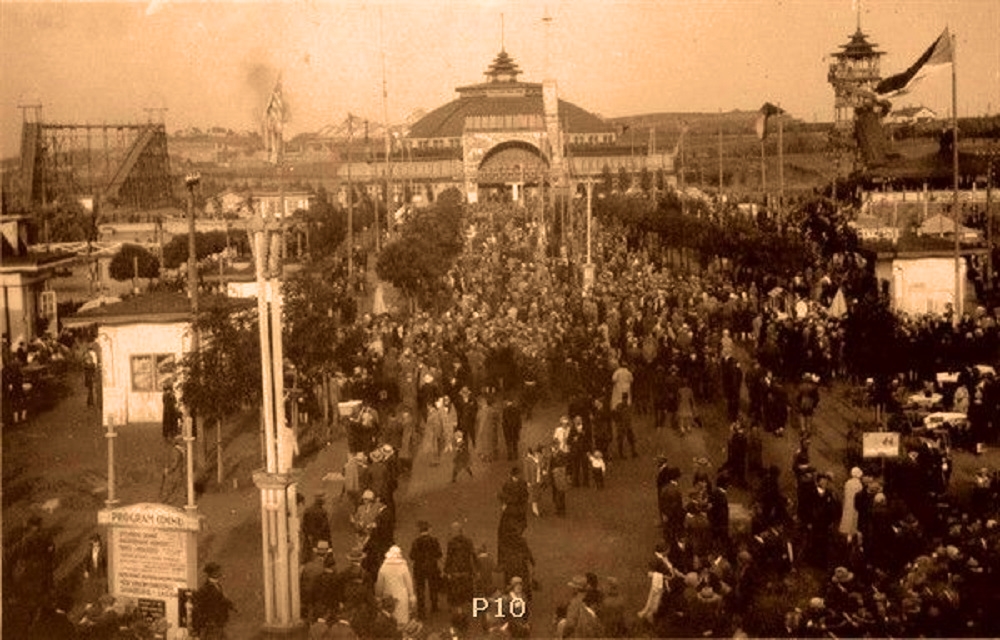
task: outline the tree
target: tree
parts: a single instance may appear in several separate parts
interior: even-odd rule
[[[652,191],[653,185],[653,174],[645,167],[643,167],[640,172],[639,181],[640,187],[644,193],[648,194]]]
[[[620,166],[618,171],[617,180],[617,191],[622,194],[626,193],[631,186],[631,177],[628,171],[624,166]]]
[[[205,420],[204,424],[216,421],[216,441],[221,448],[221,424],[228,417],[236,415],[250,405],[259,405],[262,388],[261,378],[260,343],[256,308],[235,312],[223,305],[204,310],[196,321],[202,339],[199,351],[188,352],[180,362],[179,372],[183,402],[191,412]],[[222,480],[222,468],[217,469],[218,477]],[[221,450],[216,457],[221,466]]]
[[[404,225],[398,238],[384,247],[376,266],[378,275],[404,291],[411,301],[421,305],[430,304],[437,294],[444,290],[444,279],[464,246],[462,194],[456,189],[452,188],[442,193],[433,207],[417,211]]]
[[[601,191],[607,196],[613,192],[614,188],[614,176],[610,168],[607,164],[604,164],[601,175],[600,186]]]
[[[227,248],[226,231],[211,231],[209,232],[195,232],[196,259],[200,261],[211,255],[219,253]],[[181,234],[173,237],[163,248],[163,266],[168,269],[175,269],[186,263],[188,259],[188,234]],[[233,234],[230,238],[230,244],[248,245],[245,234]]]
[[[109,264],[109,273],[116,281],[124,281],[139,277],[150,279],[158,277],[160,267],[158,259],[143,247],[131,244],[124,244],[114,256]]]

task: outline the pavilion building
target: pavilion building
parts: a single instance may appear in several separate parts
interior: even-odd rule
[[[576,105],[559,98],[555,80],[536,83],[518,81],[521,70],[508,53],[502,50],[485,71],[485,82],[456,88],[459,97],[433,110],[412,124],[407,135],[394,142],[388,164],[384,154],[367,162],[346,162],[337,170],[343,191],[350,170],[352,180],[378,195],[385,186],[387,169],[394,202],[402,204],[404,190],[433,199],[438,193],[453,186],[461,189],[470,203],[493,198],[521,202],[527,197],[540,196],[549,189],[566,192],[576,190],[582,182],[600,177],[606,168],[617,175],[622,167],[635,178],[641,171],[664,172],[669,183],[674,183],[674,154],[672,149],[659,153],[644,144],[639,147],[620,145],[618,127]]]

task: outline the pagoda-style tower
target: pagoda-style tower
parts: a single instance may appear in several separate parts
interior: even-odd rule
[[[835,60],[829,67],[828,80],[835,90],[835,128],[840,131],[852,131],[854,126],[854,109],[869,102],[875,87],[880,80],[880,59],[884,52],[877,50],[877,45],[868,41],[866,35],[861,31],[859,19],[858,27],[848,43],[839,47],[843,50],[831,54]]]

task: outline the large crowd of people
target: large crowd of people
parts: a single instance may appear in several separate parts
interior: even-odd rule
[[[813,419],[830,380],[851,377],[850,308],[836,310],[838,296],[867,267],[858,255],[839,255],[791,278],[772,273],[752,282],[738,282],[724,269],[679,269],[656,243],[634,244],[620,228],[599,229],[595,235],[597,279],[587,291],[567,255],[548,251],[544,229],[508,205],[471,205],[467,247],[449,275],[450,306],[403,317],[363,315],[355,320],[365,342],[349,368],[338,372],[335,399],[350,404],[351,414],[343,418],[350,455],[342,471],[356,540],[343,569],[330,551],[331,523],[320,499],[303,511],[302,601],[312,637],[419,637],[445,596],[453,638],[479,635],[580,637],[764,635],[775,636],[999,635],[996,595],[981,586],[1000,573],[1000,546],[995,479],[987,469],[971,508],[951,501],[947,483],[893,481],[859,467],[841,485],[842,470],[816,468],[809,459]],[[603,489],[609,461],[658,453],[655,485],[662,535],[644,568],[650,585],[646,603],[624,603],[617,581],[583,573],[567,581],[572,597],[558,607],[556,625],[529,615],[538,573],[524,534],[532,517],[567,516],[566,494],[590,485]],[[434,466],[451,464],[452,483],[473,475],[472,459],[510,464],[512,472],[497,493],[501,511],[494,557],[454,522],[443,545],[425,520],[412,532],[397,532],[396,488],[418,461]],[[979,310],[954,323],[934,318],[900,318],[894,340],[915,350],[883,368],[904,387],[943,371],[972,366],[997,347],[997,322]],[[634,423],[640,416],[682,437],[696,429],[724,430],[728,460],[714,472],[704,459],[688,471],[667,452],[637,450]],[[968,373],[959,379],[971,405],[967,413],[987,440],[1000,423],[1000,397],[990,376]],[[800,436],[800,447],[785,477],[794,478],[795,498],[785,497],[779,466],[763,466],[763,432],[781,437],[788,431]],[[542,400],[567,406],[546,442],[521,441],[523,422]],[[477,596],[527,608],[525,616],[472,615],[469,605]],[[746,522],[731,522],[728,492],[735,487],[751,496],[752,517]],[[945,457],[933,444],[921,442],[919,469],[940,469]],[[700,405],[722,401],[728,423],[706,424]]]

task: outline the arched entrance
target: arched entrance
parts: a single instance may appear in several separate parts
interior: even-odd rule
[[[545,181],[549,170],[548,163],[536,146],[519,140],[503,143],[494,147],[486,154],[477,171],[477,183],[482,198],[516,202],[521,200],[525,194],[530,194],[538,190]]]

